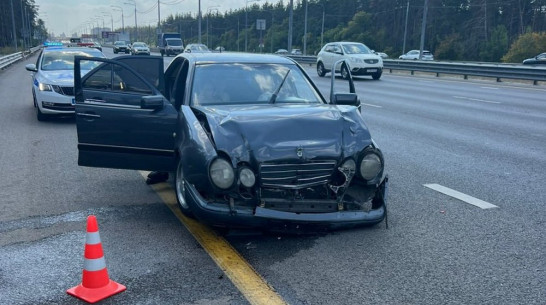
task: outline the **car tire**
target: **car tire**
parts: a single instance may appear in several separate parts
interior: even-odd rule
[[[379,80],[382,74],[382,72],[377,72],[372,74],[372,78],[375,80]]]
[[[40,106],[36,106],[36,116],[38,121],[42,122],[47,120],[47,116],[41,112],[40,108],[38,107]]]
[[[318,62],[317,65],[317,73],[319,77],[324,77],[326,73],[324,66],[322,62]]]
[[[177,200],[178,205],[180,209],[183,214],[189,217],[194,218],[193,214],[190,209],[187,203],[186,188],[186,183],[184,179],[183,166],[182,162],[183,161],[179,160],[176,172],[174,181],[175,185],[175,192]]]
[[[344,63],[341,68],[341,75],[343,79],[348,80],[349,78],[349,72],[347,67]]]
[[[33,97],[33,105],[35,109],[36,113],[37,120],[40,121],[45,121],[47,120],[47,116],[41,112],[39,107],[37,103],[36,96],[34,90],[32,91]]]

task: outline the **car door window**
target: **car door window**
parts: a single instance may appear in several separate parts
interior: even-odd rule
[[[116,65],[113,70],[112,85],[112,90],[116,91],[147,94],[152,94],[152,90],[139,78],[135,74],[129,70],[121,66]]]
[[[96,70],[94,70],[90,76],[82,82],[82,88],[86,89],[103,90],[111,90],[112,86],[112,79],[111,75],[112,65],[110,64],[103,64]]]

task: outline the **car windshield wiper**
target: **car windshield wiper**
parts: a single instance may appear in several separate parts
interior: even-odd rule
[[[284,83],[287,78],[288,75],[291,70],[289,69],[283,78],[281,82],[278,87],[272,95],[269,101],[269,104],[274,104],[279,93]]]

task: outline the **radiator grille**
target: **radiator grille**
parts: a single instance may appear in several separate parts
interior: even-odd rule
[[[295,189],[325,184],[329,182],[330,180],[336,165],[336,161],[317,161],[319,162],[297,163],[264,163],[260,165],[260,179],[262,187],[280,188],[291,189]]]

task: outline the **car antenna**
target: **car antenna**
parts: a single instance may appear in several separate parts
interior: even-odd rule
[[[274,104],[279,93],[284,83],[287,78],[288,75],[291,70],[289,68],[287,72],[288,73],[286,73],[278,87],[272,95],[269,101],[270,104]]]

